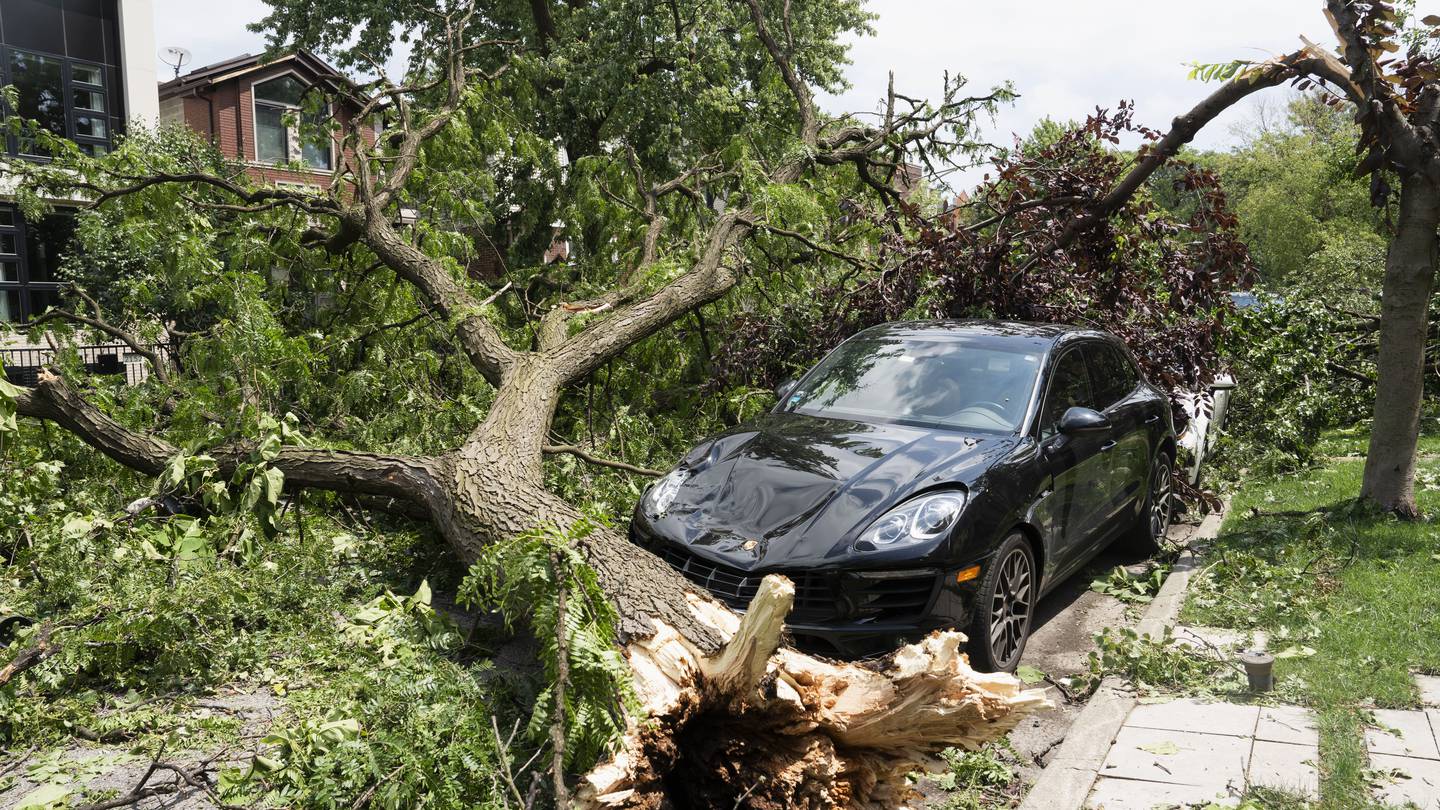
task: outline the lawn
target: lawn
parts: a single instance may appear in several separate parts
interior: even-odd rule
[[[1271,651],[1290,654],[1276,662],[1277,690],[1282,699],[1311,706],[1320,712],[1323,808],[1372,807],[1361,727],[1370,708],[1418,708],[1411,672],[1440,673],[1440,522],[1440,459],[1422,459],[1417,500],[1431,519],[1406,523],[1356,508],[1352,500],[1360,485],[1363,460],[1332,460],[1319,469],[1243,485],[1232,501],[1230,514],[1206,558],[1207,569],[1193,583],[1180,620],[1187,624],[1263,630],[1272,635]],[[1366,436],[1352,431],[1326,436],[1325,455],[1349,455],[1348,449],[1364,449]],[[1431,425],[1423,453],[1440,452],[1440,437]]]
[[[1322,456],[1363,456],[1367,453],[1369,437],[1369,423],[1367,421],[1352,427],[1327,432],[1316,445],[1315,450],[1316,454]],[[1440,455],[1440,416],[1431,413],[1422,417],[1419,450],[1420,455]]]

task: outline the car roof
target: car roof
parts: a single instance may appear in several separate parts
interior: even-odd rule
[[[1036,348],[1047,348],[1079,338],[1088,338],[1116,341],[1115,337],[1106,332],[1087,327],[1067,324],[988,320],[939,319],[892,322],[869,328],[858,334],[873,336],[884,335],[925,338],[948,336],[978,338],[986,342],[1009,343]]]

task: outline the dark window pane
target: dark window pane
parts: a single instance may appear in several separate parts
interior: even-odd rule
[[[18,263],[14,261],[0,261],[0,282],[18,283],[20,281]]]
[[[0,289],[0,322],[13,323],[19,322],[21,317],[20,308],[20,290],[13,289]]]
[[[302,147],[302,161],[311,168],[327,170],[332,169],[332,144],[333,140],[328,131],[329,114],[327,109],[316,113],[303,113],[302,118],[303,130],[307,135]]]
[[[30,305],[28,316],[31,320],[40,316],[50,307],[59,305],[59,295],[57,290],[51,289],[31,289],[29,293]]]
[[[0,227],[15,227],[15,209],[7,207],[0,207]]]
[[[1095,344],[1085,347],[1089,357],[1096,390],[1095,397],[1100,409],[1107,408],[1128,396],[1134,388],[1135,382],[1131,374],[1128,361],[1112,346],[1101,344]]]
[[[58,135],[65,136],[65,118],[62,62],[57,59],[16,51],[11,54],[11,80],[17,92],[19,106],[18,111],[23,118],[38,120],[41,126]],[[22,147],[22,151],[32,151]]]
[[[257,100],[269,101],[292,106],[299,106],[305,91],[307,87],[292,75],[287,75],[254,85],[254,93]]]
[[[72,64],[72,81],[78,83],[101,86],[105,85],[103,68],[96,66],[77,64]]]
[[[59,54],[65,53],[64,33],[60,0],[6,0],[2,7],[5,39],[8,45]]]
[[[281,163],[290,161],[288,132],[284,119],[286,109],[265,105],[256,105],[256,138],[257,160],[261,162],[274,163]]]
[[[81,112],[76,114],[76,136],[103,138],[107,137],[106,120],[103,116],[90,116]]]
[[[64,0],[64,14],[67,55],[74,58],[106,62],[106,55],[103,17],[106,3],[101,0]]]
[[[74,105],[76,109],[98,112],[106,112],[105,95],[102,91],[77,88],[73,91]]]
[[[0,233],[0,254],[9,255],[16,255],[17,236],[12,233]]]
[[[58,280],[56,274],[69,247],[74,230],[74,221],[72,215],[57,213],[44,217],[40,222],[26,222],[26,264],[29,282],[52,282]]]
[[[81,152],[92,157],[102,156],[110,152],[109,146],[105,144],[99,143],[80,142],[77,145]]]
[[[1040,422],[1042,439],[1057,432],[1059,419],[1070,407],[1094,407],[1084,357],[1081,351],[1071,350],[1061,356],[1053,373]]]

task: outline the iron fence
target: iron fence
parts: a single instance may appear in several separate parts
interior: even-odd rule
[[[126,384],[135,385],[148,378],[151,370],[145,358],[123,344],[65,347],[62,352],[75,351],[87,373],[102,375],[123,375]],[[3,364],[6,377],[11,383],[22,386],[34,386],[41,368],[55,361],[56,350],[46,347],[0,348],[0,360]],[[143,346],[148,351],[155,352],[162,362],[169,362],[169,347],[164,343]]]

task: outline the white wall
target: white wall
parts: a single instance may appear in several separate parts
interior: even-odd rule
[[[154,0],[119,0],[119,10],[125,107],[130,125],[154,128],[159,120],[158,77],[157,70],[158,58],[155,33],[155,19]]]

